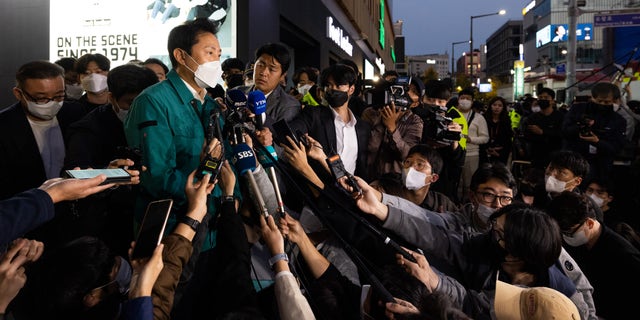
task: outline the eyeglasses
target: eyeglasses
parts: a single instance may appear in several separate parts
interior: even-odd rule
[[[567,231],[562,231],[561,234],[567,236],[567,237],[571,237],[583,226],[586,221],[587,220],[585,220],[575,227],[572,228]]]
[[[414,167],[416,170],[420,171],[431,168],[431,166],[429,166],[429,163],[425,161],[415,161],[407,159],[402,162],[404,168]]]
[[[55,96],[51,98],[44,97],[40,98],[35,98],[29,94],[24,90],[20,89],[20,90],[25,96],[25,97],[39,105],[43,105],[46,104],[51,101],[61,102],[65,99],[65,95],[61,95]]]
[[[488,192],[476,192],[476,194],[480,195],[482,200],[487,203],[493,203],[497,198],[498,200],[500,205],[507,205],[512,203],[513,199],[513,197],[507,196],[499,196],[495,194]]]
[[[489,221],[489,226],[494,238],[498,242],[503,241],[504,243],[504,232],[500,230],[496,229],[497,223],[496,219],[494,218]]]

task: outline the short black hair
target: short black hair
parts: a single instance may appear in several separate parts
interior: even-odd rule
[[[568,191],[564,191],[552,199],[549,204],[547,210],[548,214],[556,220],[561,230],[565,231],[569,230],[576,225],[584,222],[588,218],[597,219],[596,211],[590,199],[588,199],[586,195]]]
[[[427,159],[432,169],[432,173],[439,174],[443,167],[443,161],[442,157],[439,152],[430,146],[425,144],[417,144],[411,148],[407,154],[407,157],[413,154],[418,154]]]
[[[527,266],[532,267],[539,272],[547,269],[557,261],[562,247],[562,243],[560,229],[557,223],[545,212],[530,205],[522,203],[513,203],[497,210],[490,218],[493,220],[505,214],[504,233],[503,238],[505,242],[505,248],[508,253],[523,260]]]
[[[163,69],[165,73],[165,75],[169,72],[169,68],[168,67],[162,60],[155,58],[149,58],[142,63],[143,65],[150,64],[155,64],[160,65]]]
[[[178,48],[184,50],[191,56],[191,49],[196,43],[198,36],[204,33],[211,33],[215,36],[219,29],[219,24],[207,18],[197,18],[197,19],[184,22],[184,23],[175,27],[170,31],[168,39],[168,51],[171,61],[173,70],[179,65],[173,54],[173,51]]]
[[[447,86],[440,80],[430,80],[425,83],[425,96],[429,98],[449,100],[451,96],[451,89]]]
[[[351,86],[351,85],[355,85],[357,78],[356,72],[354,71],[352,67],[342,64],[334,64],[324,69],[321,73],[321,82],[322,86],[326,86],[329,78],[332,78],[336,85],[343,85],[347,84]]]
[[[514,177],[504,163],[498,162],[492,163],[485,163],[481,164],[471,177],[470,186],[471,191],[477,191],[478,186],[488,181],[493,178],[499,180],[512,190],[513,195],[517,194],[517,183]]]
[[[555,91],[553,89],[546,87],[542,87],[537,94],[539,95],[543,93],[545,93],[552,97],[552,99],[556,100],[555,99],[555,95],[556,97]]]
[[[135,64],[126,64],[117,67],[110,71],[107,77],[107,81],[109,90],[116,99],[118,99],[124,95],[132,93],[134,94],[138,94],[148,87],[158,82],[158,78],[152,70]]]
[[[319,73],[317,69],[312,67],[301,67],[294,72],[292,79],[294,84],[298,84],[299,80],[301,74],[306,74],[310,81],[316,82],[317,84],[318,80]]]
[[[473,98],[475,94],[475,90],[473,89],[474,88],[468,87],[462,90],[458,93],[458,96],[465,95],[469,95]]]
[[[221,65],[222,70],[226,72],[226,71],[230,71],[232,69],[237,69],[243,71],[244,71],[245,65],[239,58],[228,58],[223,61]]]
[[[585,178],[589,171],[589,164],[585,158],[580,154],[574,151],[568,150],[562,150],[552,153],[550,158],[549,167],[554,168],[569,169],[575,176]]]
[[[59,65],[63,68],[65,72],[71,71],[75,71],[75,64],[77,60],[76,58],[70,57],[64,57],[54,62],[55,64]]]
[[[110,71],[110,60],[105,56],[101,54],[97,53],[95,54],[86,54],[78,58],[75,65],[75,71],[79,74],[85,74],[87,70],[89,62],[95,62],[101,70],[106,71]]]
[[[291,60],[291,56],[289,51],[287,47],[282,44],[278,43],[267,43],[256,50],[255,55],[256,60],[264,54],[271,56],[277,61],[281,64],[282,74],[285,74],[288,70],[290,66]]]
[[[614,99],[620,98],[621,94],[619,88],[614,84],[607,82],[598,82],[592,87],[591,92],[592,97],[605,97],[611,94]]]
[[[19,68],[16,74],[16,86],[23,89],[24,83],[27,79],[49,79],[57,77],[61,77],[64,78],[64,71],[63,67],[53,63],[47,61],[41,60],[26,63]]]

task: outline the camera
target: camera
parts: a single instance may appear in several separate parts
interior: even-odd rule
[[[447,114],[437,106],[425,105],[426,115],[425,113],[424,130],[424,137],[436,142],[444,144],[448,144],[455,141],[459,141],[461,137],[460,132],[448,130],[448,126],[453,122],[453,119],[458,117],[456,113]]]
[[[578,120],[577,124],[579,131],[579,135],[582,136],[591,136],[592,134],[591,125],[590,127],[589,123],[592,119],[588,115],[584,115],[580,120]]]
[[[365,101],[368,106],[378,109],[390,104],[392,102],[403,111],[409,108],[409,107],[413,101],[408,94],[411,81],[411,77],[402,76],[404,77],[398,77],[395,82],[391,83],[384,81],[378,84],[366,80],[364,94]]]

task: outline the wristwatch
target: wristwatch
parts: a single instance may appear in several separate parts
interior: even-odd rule
[[[283,260],[287,262],[289,261],[289,259],[286,253],[280,253],[271,257],[268,261],[269,264],[272,269],[273,267],[278,261]]]
[[[180,222],[185,224],[189,226],[194,232],[197,232],[197,230],[200,224],[200,221],[198,221],[185,215],[180,220]]]

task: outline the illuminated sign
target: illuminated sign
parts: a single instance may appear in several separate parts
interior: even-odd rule
[[[382,58],[376,58],[375,61],[375,63],[378,67],[380,71],[380,74],[384,74],[385,70],[385,64],[383,62]]]
[[[167,49],[168,33],[176,26],[197,17],[207,17],[222,23],[217,35],[222,51],[221,60],[236,56],[236,15],[235,6],[216,8],[215,12],[205,6],[185,1],[150,1],[146,2],[125,0],[50,0],[50,18],[49,61],[55,61],[63,57],[77,58],[88,53],[98,53],[106,56],[111,62],[111,68],[124,64],[132,60],[145,60],[151,57],[158,58],[171,67]],[[74,15],[68,15],[72,10]]]
[[[569,33],[568,24],[554,24],[552,25],[548,25],[543,28],[536,33],[536,47],[540,47],[550,42],[567,42]],[[577,41],[588,41],[593,39],[593,23],[582,23],[577,25],[576,32],[576,37]]]
[[[514,101],[518,99],[524,95],[524,60],[515,60],[514,63],[514,71],[513,94],[513,99]]]
[[[427,59],[426,62],[428,64],[436,64],[436,60],[434,59]]]
[[[349,38],[341,28],[333,24],[334,21],[332,17],[326,17],[326,36],[332,40],[335,43],[350,56],[352,56],[353,50],[353,46],[350,42]]]
[[[551,41],[551,27],[552,26],[548,25],[536,32],[536,48],[540,47],[544,45],[545,45]]]
[[[558,25],[551,25],[552,35],[551,42],[564,42],[568,40],[568,24],[560,24]],[[592,33],[593,27],[592,23],[582,23],[577,25],[576,34],[576,39],[579,41],[585,41],[592,40]]]
[[[385,7],[384,0],[380,0],[380,8],[379,29],[379,42],[381,46],[381,48],[385,49],[385,36],[384,17]]]
[[[530,2],[526,7],[522,9],[522,14],[523,16],[532,9],[536,6],[536,1],[534,0]]]
[[[492,91],[492,87],[491,83],[480,83],[478,87],[480,93],[487,93]]]

